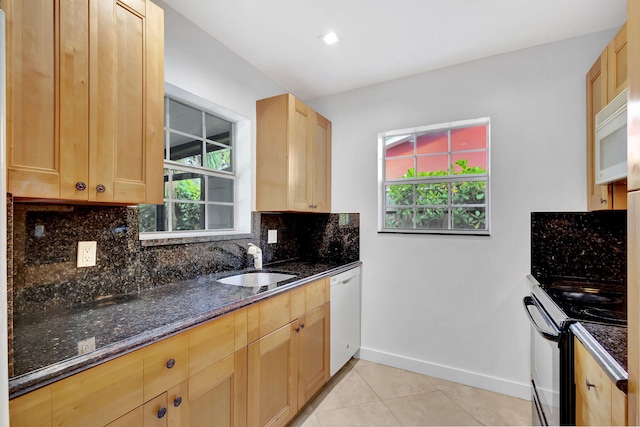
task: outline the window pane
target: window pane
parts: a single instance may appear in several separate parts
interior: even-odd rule
[[[414,196],[413,185],[391,185],[386,187],[387,205],[391,206],[394,205],[412,205],[414,200]]]
[[[387,180],[391,179],[395,179],[411,177],[415,177],[414,170],[414,158],[402,158],[398,159],[385,159],[385,174]]]
[[[222,147],[216,144],[206,143],[206,167],[210,169],[222,171],[232,171],[232,149],[227,147]]]
[[[385,142],[385,157],[390,158],[404,156],[414,156],[414,143],[412,135],[405,135],[403,136],[386,137]]]
[[[220,178],[220,177],[209,176],[207,178],[208,184],[208,194],[207,201],[226,202],[233,202],[234,188],[234,181],[231,179]]]
[[[170,118],[170,129],[177,130],[201,138],[203,137],[202,111],[178,102],[170,98],[169,112]]]
[[[486,217],[485,219],[486,212],[484,207],[474,207],[470,208],[455,208],[453,211],[453,229],[473,229],[484,230],[487,228],[486,223]]]
[[[480,149],[487,149],[487,127],[484,125],[480,126],[458,129],[454,129],[451,131],[452,151],[456,151]]]
[[[174,230],[200,230],[204,229],[204,219],[205,215],[204,212],[205,206],[201,204],[184,202],[172,204],[174,208],[173,219]]]
[[[467,174],[471,175],[476,174],[482,174],[486,173],[487,165],[487,151],[482,151],[480,152],[456,153],[452,154],[452,161],[454,165],[454,174]]]
[[[156,231],[156,205],[139,205],[139,222],[140,226],[139,228],[140,232],[149,232]]]
[[[448,154],[440,154],[442,155],[426,156],[421,156],[417,158],[418,170],[418,176],[442,176],[448,174],[449,164],[449,158]]]
[[[413,208],[398,209],[394,208],[387,208],[385,212],[385,220],[386,228],[400,228],[413,229]]]
[[[486,181],[473,181],[471,182],[457,182],[452,184],[452,204],[485,204]]]
[[[202,175],[194,173],[176,170],[172,170],[172,198],[181,200],[204,201],[204,178]]]
[[[233,206],[211,205],[207,205],[208,213],[208,229],[228,229],[233,228]]]
[[[232,127],[232,123],[222,119],[206,113],[205,115],[206,125],[206,133],[205,137],[210,140],[230,146],[231,144]]]
[[[416,204],[423,205],[446,205],[449,203],[448,188],[448,183],[429,183],[427,184],[420,184],[416,186],[416,197],[417,199]]]
[[[445,129],[444,131],[430,132],[417,135],[417,154],[445,153],[449,151],[448,144],[448,133]]]
[[[448,209],[444,208],[418,208],[416,214],[416,228],[421,229],[448,229],[448,224],[449,220]]]
[[[194,140],[193,138],[174,133],[170,133],[170,153],[169,160],[176,161],[187,165],[196,166],[202,166],[202,140]]]

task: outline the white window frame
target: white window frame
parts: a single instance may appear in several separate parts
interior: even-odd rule
[[[210,236],[215,237],[236,235],[249,233],[251,229],[251,196],[243,196],[251,193],[251,125],[250,119],[173,85],[165,82],[165,96],[184,104],[206,112],[232,123],[233,134],[232,156],[233,172],[212,170],[189,166],[182,163],[165,159],[163,168],[196,173],[208,176],[219,176],[227,178],[233,177],[234,183],[233,203],[215,203],[222,205],[234,205],[233,228],[210,230],[188,230],[139,232],[139,240],[170,239],[175,238],[182,239],[192,237],[203,237]],[[169,130],[165,125],[164,132],[164,143],[167,150],[169,142]],[[164,198],[165,202],[174,199]],[[205,218],[208,213],[205,207]]]
[[[434,234],[471,235],[489,236],[491,231],[490,210],[490,183],[491,165],[490,144],[491,138],[490,117],[456,121],[412,128],[407,128],[378,133],[378,233]],[[476,126],[487,125],[487,143],[486,147],[487,163],[487,173],[477,175],[454,175],[429,177],[403,178],[386,180],[386,165],[385,140],[390,137],[440,131],[449,131],[449,142],[448,150],[449,160],[451,160],[452,151],[451,142],[451,130]],[[452,203],[451,193],[446,208],[449,212],[448,229],[441,229],[415,228],[415,219],[413,228],[394,228],[386,226],[386,216],[387,200],[386,187],[390,185],[438,183],[469,182],[472,181],[486,181],[485,198],[485,203],[481,205],[456,205]],[[486,229],[457,229],[452,227],[452,219],[451,211],[458,207],[470,207],[481,206],[485,208],[485,217]],[[406,156],[417,159],[417,147],[414,147],[414,152],[412,156]],[[406,207],[415,209],[423,205],[416,205],[414,200],[414,204]],[[455,151],[454,154],[463,153],[466,151]],[[469,150],[469,152],[485,150]]]

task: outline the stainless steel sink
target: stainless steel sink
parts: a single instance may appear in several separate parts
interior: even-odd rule
[[[248,273],[231,276],[216,280],[219,282],[225,284],[237,286],[257,288],[264,286],[267,286],[296,277],[295,275],[281,273],[267,272],[256,272],[252,273]]]

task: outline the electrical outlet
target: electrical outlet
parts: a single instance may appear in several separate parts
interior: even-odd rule
[[[268,230],[268,242],[266,243],[270,244],[277,243],[277,230]]]
[[[95,350],[95,336],[84,340],[79,341],[77,345],[78,356]]]
[[[81,240],[78,244],[77,267],[88,267],[96,265],[96,253],[97,245],[96,241],[90,241],[82,242]]]

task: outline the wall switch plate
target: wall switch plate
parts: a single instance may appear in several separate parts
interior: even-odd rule
[[[268,244],[277,243],[277,230],[268,230],[268,240],[267,242]]]
[[[78,355],[81,355],[95,350],[95,336],[84,340],[79,341],[77,345]]]
[[[97,241],[88,241],[82,242],[81,240],[78,244],[77,267],[88,267],[96,265],[96,257]]]

